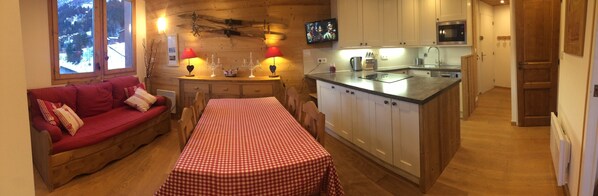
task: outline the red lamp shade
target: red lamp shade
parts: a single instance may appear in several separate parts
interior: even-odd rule
[[[181,59],[186,59],[193,58],[197,57],[196,53],[194,52],[192,48],[185,48],[185,49],[182,55],[181,54]]]
[[[269,47],[265,55],[265,58],[275,57],[279,57],[284,55],[281,52],[278,48],[273,46],[274,47]]]

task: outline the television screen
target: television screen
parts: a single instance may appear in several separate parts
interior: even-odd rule
[[[338,41],[338,30],[337,21],[334,17],[333,19],[329,19],[325,20],[310,22],[305,23],[306,35],[306,39],[308,44],[333,41]]]

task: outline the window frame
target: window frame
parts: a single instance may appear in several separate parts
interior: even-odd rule
[[[137,75],[137,69],[136,24],[136,0],[131,0],[131,18],[132,63],[131,67],[109,70],[108,65],[107,53],[108,49],[107,32],[107,16],[106,0],[93,0],[94,10],[94,38],[94,50],[93,71],[88,73],[60,74],[59,54],[58,43],[58,13],[57,0],[48,0],[50,45],[51,71],[51,79],[53,85],[60,84],[65,84],[71,82],[87,81],[114,77],[124,75]]]

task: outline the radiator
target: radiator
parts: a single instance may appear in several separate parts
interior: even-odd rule
[[[568,178],[568,169],[570,158],[570,141],[567,135],[563,130],[555,114],[551,113],[550,139],[550,146],[552,157],[554,169],[558,186],[566,185]]]
[[[171,100],[172,104],[171,109],[170,107],[171,113],[176,113],[176,92],[174,91],[159,89],[157,89],[157,95],[160,95],[169,98]]]

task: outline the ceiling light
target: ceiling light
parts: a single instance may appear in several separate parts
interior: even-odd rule
[[[500,0],[500,3],[503,4],[506,2],[504,0]]]

